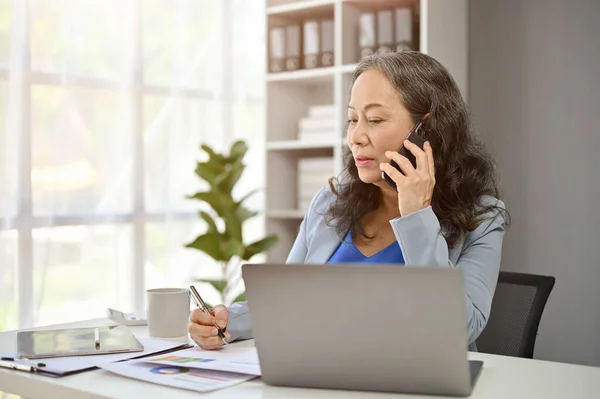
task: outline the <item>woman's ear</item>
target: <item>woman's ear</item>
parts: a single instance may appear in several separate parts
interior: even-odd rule
[[[430,115],[429,111],[428,113],[425,114],[423,118],[424,121],[428,119]]]

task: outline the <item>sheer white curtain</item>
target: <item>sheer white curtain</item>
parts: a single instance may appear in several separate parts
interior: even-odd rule
[[[0,330],[104,316],[107,306],[129,311],[143,311],[145,288],[185,285],[196,277],[212,277],[218,270],[209,258],[183,246],[206,228],[196,216],[199,204],[184,198],[202,186],[194,173],[195,162],[201,157],[200,142],[224,151],[236,137],[249,140],[248,169],[240,184],[240,193],[262,187],[264,171],[264,135],[262,74],[264,70],[264,0],[0,0]],[[246,227],[248,241],[263,234],[263,220],[258,216]],[[263,208],[262,195],[255,196],[249,205],[258,210]]]

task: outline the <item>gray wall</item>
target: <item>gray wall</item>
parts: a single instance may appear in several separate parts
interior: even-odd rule
[[[469,6],[469,101],[477,132],[484,138],[495,157],[502,177],[502,188],[514,221],[505,238],[502,269],[556,276],[557,280],[541,322],[535,353],[535,358],[600,366],[600,0],[471,0]]]

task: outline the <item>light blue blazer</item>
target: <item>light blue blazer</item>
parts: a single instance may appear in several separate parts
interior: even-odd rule
[[[502,246],[505,230],[505,220],[500,211],[483,217],[484,221],[473,231],[467,234],[462,241],[450,250],[441,232],[439,220],[430,206],[417,212],[391,220],[391,224],[407,265],[429,267],[459,267],[462,272],[466,298],[467,329],[470,349],[475,349],[473,344],[487,323],[500,267]],[[314,198],[301,224],[299,232],[286,263],[326,263],[342,240],[336,233],[335,228],[327,225],[324,214],[335,197],[328,187],[320,190]],[[229,307],[229,321],[227,329],[233,340],[253,338],[247,303],[239,302]],[[504,209],[503,202],[492,197],[484,197],[482,203],[487,204],[495,204]]]

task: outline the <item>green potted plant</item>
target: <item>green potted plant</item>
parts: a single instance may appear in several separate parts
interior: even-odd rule
[[[248,148],[244,141],[240,140],[233,143],[228,154],[219,154],[207,145],[202,145],[201,149],[208,155],[208,160],[203,162],[197,162],[195,174],[208,184],[208,190],[198,192],[187,197],[203,202],[211,207],[210,212],[199,210],[199,215],[207,223],[207,231],[185,246],[203,252],[214,260],[220,265],[221,277],[215,280],[198,280],[210,284],[217,290],[221,297],[221,303],[228,304],[246,299],[243,293],[232,299],[232,289],[237,282],[232,280],[236,270],[240,267],[241,261],[248,261],[256,255],[266,251],[276,244],[278,239],[276,235],[271,235],[246,245],[243,235],[243,224],[258,213],[245,208],[244,203],[256,190],[250,192],[239,199],[235,199],[233,195],[234,188],[242,175],[246,165],[242,162]]]

